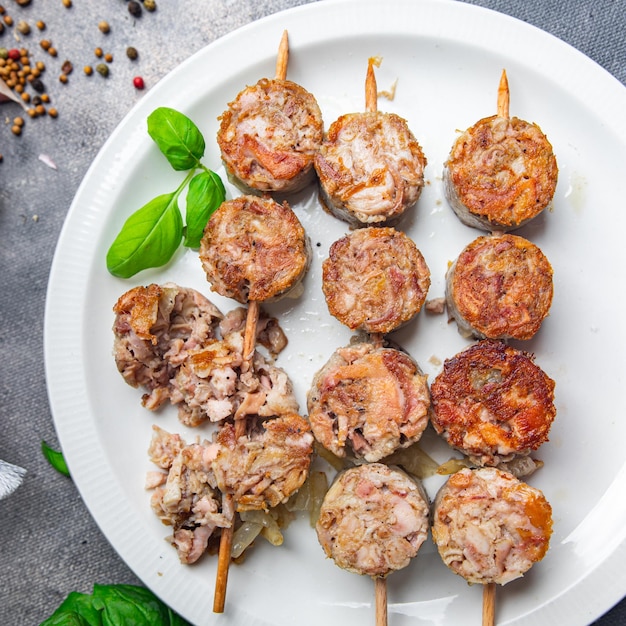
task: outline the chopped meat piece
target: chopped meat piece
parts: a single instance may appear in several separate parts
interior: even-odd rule
[[[173,527],[172,544],[176,547],[181,563],[190,564],[198,560],[206,550],[209,539],[216,529],[230,527],[233,519],[232,512],[222,510],[222,496],[215,488],[215,479],[212,472],[211,465],[213,451],[209,443],[185,445],[178,435],[172,435],[156,427],[149,451],[152,461],[168,470],[166,482],[153,490],[151,504],[153,510],[163,523]]]
[[[143,403],[153,410],[168,399],[170,381],[179,365],[190,351],[213,338],[222,314],[210,301],[197,291],[168,283],[161,286],[154,284],[136,287],[123,294],[118,300],[113,309],[116,315],[114,325],[114,355],[117,367],[127,383],[134,387],[145,387],[148,391]]]

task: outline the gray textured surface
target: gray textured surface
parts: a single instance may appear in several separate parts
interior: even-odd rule
[[[40,37],[36,32],[24,41],[37,57],[47,61],[48,69],[44,77],[61,116],[55,120],[42,118],[30,122],[22,138],[13,138],[7,125],[0,126],[0,151],[5,159],[0,165],[0,267],[3,294],[0,309],[0,458],[28,469],[24,484],[12,496],[0,502],[0,625],[36,625],[49,615],[70,590],[90,591],[94,583],[139,582],[115,553],[89,515],[71,481],[52,471],[40,454],[41,439],[58,446],[47,398],[43,362],[43,323],[47,278],[56,242],[70,202],[96,152],[142,93],[132,89],[132,75],[141,74],[149,87],[187,57],[211,41],[244,24],[268,14],[306,2],[290,0],[257,1],[253,0],[160,0],[159,9],[133,21],[121,0],[78,2],[69,10],[63,8],[60,0],[34,0],[28,8],[20,9],[10,0],[3,3],[16,18],[42,19],[48,24],[47,35],[60,50],[57,59],[48,58],[35,46]],[[626,84],[626,0],[470,0],[474,4],[504,12],[542,28],[578,48]],[[115,55],[108,81],[97,75],[87,78],[81,73],[82,65],[94,62],[93,50],[98,44]],[[626,625],[626,601],[597,622],[602,626]],[[66,86],[56,81],[63,59],[73,59],[75,70]],[[140,58],[132,65],[123,54],[129,43],[139,48]],[[101,35],[96,26],[98,19],[107,19],[113,28],[108,36]],[[4,104],[0,108],[3,120],[19,113],[17,106]],[[41,153],[50,155],[59,169],[51,169],[37,158]],[[0,46],[14,46],[10,31],[0,37]]]

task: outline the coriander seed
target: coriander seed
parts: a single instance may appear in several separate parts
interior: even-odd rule
[[[108,22],[104,20],[103,20],[98,23],[98,27],[101,32],[107,35],[110,31],[110,26]]]
[[[104,56],[104,58],[107,63],[111,63],[113,60],[113,55],[110,53],[106,53]]]
[[[56,108],[52,107],[48,109],[48,115],[53,118],[55,118],[58,116],[58,112]]]
[[[90,76],[93,74],[93,67],[88,65],[83,68],[85,75]]]
[[[155,0],[144,0],[144,8],[148,11],[153,12],[156,8],[156,4]]]
[[[95,56],[99,58],[100,58],[103,56],[103,52],[102,48],[98,47],[96,47],[94,51]]]

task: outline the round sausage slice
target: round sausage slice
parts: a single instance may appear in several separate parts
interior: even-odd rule
[[[320,194],[322,202],[326,209],[339,218],[355,226],[391,224],[396,223],[406,210],[417,202],[424,185],[424,171],[426,160],[421,148],[404,119],[395,114],[378,112],[345,114],[332,123],[315,159],[315,166],[320,183]]]
[[[330,313],[352,330],[363,330],[369,333],[389,333],[413,318],[422,309],[430,284],[430,271],[421,253],[413,241],[404,233],[389,227],[371,227],[356,230],[336,241],[330,246],[329,257],[323,262],[323,289]]]
[[[458,137],[444,166],[443,178],[446,198],[462,222],[470,226],[490,231],[509,231],[519,227],[538,215],[551,204],[557,184],[558,168],[551,144],[538,126],[515,117],[508,118],[496,115],[482,119]]]
[[[286,202],[281,204],[271,199],[252,196],[242,196],[223,203],[211,217],[206,227],[200,246],[200,258],[212,290],[223,296],[232,298],[243,304],[252,301],[268,301],[284,296],[298,284],[308,269],[311,256],[310,241],[296,215]]]
[[[427,536],[428,529],[429,505],[420,485],[400,470],[378,463],[373,463],[354,467],[339,474],[324,498],[316,528],[318,539],[324,551],[339,567],[355,573],[377,577],[384,577],[394,571],[404,568],[417,553]]]
[[[450,313],[457,323],[460,332],[464,335],[479,338],[528,340],[537,333],[551,306],[553,295],[553,270],[547,258],[536,245],[521,237],[509,234],[493,236],[480,236],[467,246],[448,270],[446,280],[446,302]]]
[[[437,494],[433,509],[432,534],[443,562],[455,573],[463,577],[470,583],[497,583],[503,585],[521,576],[546,555],[552,531],[552,511],[550,505],[541,491],[520,481],[511,474],[494,468],[482,468],[471,470],[466,468],[452,475]]]
[[[220,117],[220,126],[217,137],[223,161],[229,175],[249,190],[264,192],[294,192],[301,189],[314,179],[313,159],[321,144],[323,137],[323,123],[321,111],[314,96],[298,84],[288,80],[262,78],[254,85],[243,90]]]
[[[337,350],[322,369],[315,375],[308,397],[309,418],[314,435],[321,444],[339,457],[352,456],[371,462],[377,461],[393,453],[396,449],[407,447],[420,438],[427,425],[430,400],[426,377],[412,358],[398,349],[385,347],[378,348],[367,342],[360,342]]]
[[[533,356],[499,341],[484,340],[471,346],[445,362],[442,371],[431,384],[432,409],[431,420],[436,431],[452,446],[466,454],[472,462],[482,465],[497,465],[511,460],[515,457],[528,455],[546,441],[556,413],[554,402],[555,382],[534,363]]]

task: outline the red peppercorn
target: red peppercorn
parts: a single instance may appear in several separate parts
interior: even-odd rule
[[[7,54],[10,59],[15,61],[20,60],[21,56],[20,50],[18,49],[10,49]]]
[[[140,90],[144,89],[145,85],[143,78],[139,76],[137,76],[133,78],[133,84],[136,89]]]

